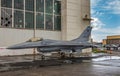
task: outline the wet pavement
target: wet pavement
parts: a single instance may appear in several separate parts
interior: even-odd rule
[[[120,57],[116,56],[106,56],[97,58],[91,60],[91,62],[84,62],[80,63],[68,64],[56,66],[38,67],[34,67],[32,68],[19,70],[6,72],[2,72],[1,71],[0,76],[120,76]]]

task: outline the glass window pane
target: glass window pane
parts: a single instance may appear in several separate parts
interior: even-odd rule
[[[34,0],[25,0],[25,9],[29,11],[33,11],[34,9]]]
[[[60,15],[61,13],[61,1],[55,0],[54,3],[54,13]]]
[[[14,8],[19,9],[23,9],[24,7],[24,1],[22,0],[14,0]]]
[[[33,29],[34,27],[34,14],[30,12],[25,12],[25,28],[29,29]]]
[[[4,7],[12,8],[12,0],[1,0],[1,6]]]
[[[61,30],[61,16],[54,16],[54,29],[57,30]]]
[[[53,30],[53,16],[51,15],[47,15],[46,13],[46,29],[49,30]]]
[[[53,11],[53,0],[45,0],[46,2],[46,13],[52,13]]]
[[[39,29],[44,29],[44,14],[42,13],[37,13],[36,18],[36,28]]]
[[[12,9],[3,9],[2,7],[1,12],[1,27],[12,27]]]
[[[23,18],[24,14],[23,11],[14,11],[14,27],[17,28],[23,28],[24,26],[23,27],[24,22],[23,24],[24,20],[24,16]]]
[[[44,0],[36,0],[36,11],[39,12],[44,12]]]

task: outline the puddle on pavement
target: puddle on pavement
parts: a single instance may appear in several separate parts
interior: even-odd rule
[[[96,61],[94,62],[98,61],[102,61],[113,60],[120,60],[120,57],[118,56],[103,56],[105,57],[101,57],[92,59],[92,61]]]

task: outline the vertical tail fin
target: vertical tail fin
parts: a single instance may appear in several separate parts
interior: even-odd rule
[[[88,26],[82,33],[79,37],[71,41],[80,42],[85,42],[89,41],[89,38],[91,34],[92,27],[90,26]]]

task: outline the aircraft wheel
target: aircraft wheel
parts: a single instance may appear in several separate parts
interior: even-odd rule
[[[45,60],[45,56],[43,54],[41,57],[42,60]]]
[[[72,52],[71,54],[70,52],[69,57],[71,57],[72,59],[73,55]]]
[[[63,52],[61,52],[60,56],[61,54],[61,58],[65,58],[65,53]]]

